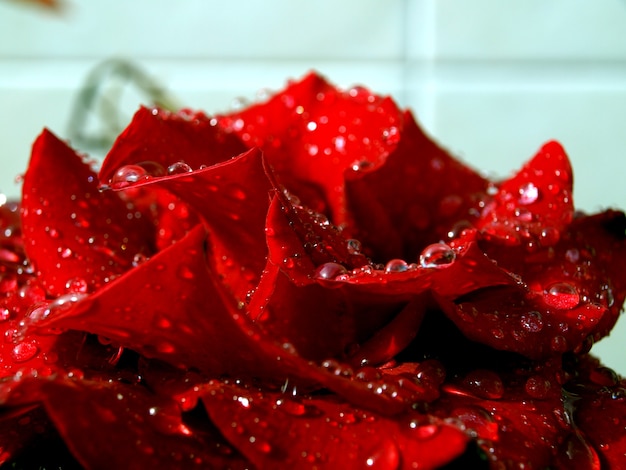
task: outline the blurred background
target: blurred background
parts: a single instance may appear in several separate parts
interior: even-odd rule
[[[428,133],[458,157],[491,177],[505,177],[514,171],[548,139],[559,139],[569,153],[575,170],[575,202],[578,209],[593,212],[609,207],[626,207],[626,0],[468,0],[322,0],[303,2],[288,0],[232,0],[223,3],[212,0],[0,0],[0,191],[10,197],[19,197],[20,187],[15,178],[25,170],[33,140],[45,126],[82,151],[98,156],[104,154],[109,138],[127,123],[139,104],[159,100],[172,107],[185,106],[213,113],[226,111],[283,86],[288,78],[298,78],[314,68],[342,87],[361,83],[379,94],[391,94],[402,106],[411,108]],[[594,352],[618,372],[626,375],[626,320],[622,319],[611,336],[594,346]]]

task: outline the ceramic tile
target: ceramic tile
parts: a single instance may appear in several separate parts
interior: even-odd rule
[[[622,0],[596,0],[592,2],[585,0],[512,0],[505,2],[489,0],[476,0],[469,2],[460,2],[452,0],[437,0],[436,5],[435,22],[437,57],[441,59],[528,59],[532,60],[541,59],[571,60],[576,59],[626,59],[626,2]]]
[[[314,2],[294,2],[287,0],[264,2],[241,0],[217,3],[212,1],[192,0],[181,2],[142,0],[129,1],[119,0],[81,2],[76,0],[66,0],[70,7],[63,15],[45,15],[32,9],[18,8],[4,2],[0,6],[0,33],[4,40],[0,41],[0,56],[37,57],[100,57],[119,56],[137,58],[141,57],[212,58],[237,58],[254,60],[280,58],[298,59],[309,58],[345,59],[349,58],[398,59],[402,51],[402,29],[396,26],[402,21],[403,1],[351,0],[336,2],[325,0]]]

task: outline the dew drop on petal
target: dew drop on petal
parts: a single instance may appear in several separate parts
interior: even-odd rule
[[[403,272],[409,270],[409,265],[404,260],[400,259],[393,259],[386,263],[385,268],[385,272],[389,273],[396,272]]]
[[[534,203],[538,200],[540,195],[539,188],[532,183],[529,182],[519,188],[519,194],[518,203],[526,205]]]
[[[557,282],[559,283],[552,284],[546,291],[544,298],[545,302],[550,306],[559,309],[565,310],[575,308],[580,302],[580,295],[576,287],[568,283],[562,282]]]
[[[26,341],[16,344],[11,352],[11,356],[14,362],[18,363],[27,361],[38,355],[39,349],[35,343],[36,342]]]
[[[149,178],[148,172],[142,167],[138,165],[124,165],[116,171],[111,179],[110,183],[112,187],[120,188]]]
[[[359,240],[355,239],[347,239],[346,244],[347,250],[349,254],[356,255],[360,254],[361,248],[361,243]]]
[[[504,393],[504,387],[501,377],[495,372],[488,370],[475,370],[466,375],[463,381],[463,385],[475,396],[479,398],[490,399],[501,399]]]
[[[66,282],[65,286],[67,293],[87,293],[89,286],[88,282],[84,278],[78,277],[70,279]]]
[[[527,378],[525,385],[525,391],[529,396],[533,398],[540,399],[547,397],[550,391],[551,387],[550,381],[543,377],[538,375]]]
[[[320,279],[334,279],[339,275],[347,273],[347,269],[343,265],[336,263],[332,262],[328,262],[321,265],[315,270],[313,277]]]
[[[520,320],[521,325],[526,331],[534,333],[541,331],[543,327],[543,320],[540,312],[536,311],[531,311],[521,315]]]
[[[192,172],[193,170],[190,165],[182,161],[179,161],[168,166],[167,170],[167,174],[170,175],[186,173]]]
[[[456,260],[456,255],[453,249],[445,243],[436,243],[428,246],[424,249],[420,255],[419,260],[420,265],[425,268],[442,268],[450,266]]]
[[[498,425],[490,413],[482,407],[471,405],[457,407],[452,411],[452,415],[462,422],[468,432],[473,435],[477,435],[481,437],[481,439],[498,439]]]
[[[333,359],[327,359],[321,363],[322,368],[326,369],[326,370],[334,375],[346,377],[353,377],[354,373],[353,369],[349,365],[343,364]]]

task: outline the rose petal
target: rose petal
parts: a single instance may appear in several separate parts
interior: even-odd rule
[[[131,267],[134,256],[139,253],[151,254],[154,239],[152,223],[115,193],[98,191],[96,176],[77,154],[46,129],[35,142],[29,167],[24,177],[23,190],[22,221],[26,252],[41,281],[49,293],[56,296],[71,292],[76,284],[84,285],[86,290],[96,289]]]
[[[203,254],[204,230],[200,225],[183,239],[99,290],[74,308],[51,315],[31,328],[67,328],[97,334],[149,357],[158,358],[180,367],[192,368],[211,376],[252,377],[280,385],[290,379],[296,384],[318,384],[331,389],[360,405],[386,413],[396,413],[411,404],[403,397],[372,393],[366,383],[358,383],[336,375],[334,371],[314,364],[300,357],[289,347],[264,334],[235,303],[208,268]],[[176,290],[177,296],[173,298],[169,289]]]
[[[575,422],[580,430],[580,435],[590,450],[587,454],[587,462],[591,453],[593,463],[593,454],[597,452],[596,459],[602,462],[602,468],[619,468],[623,463],[626,452],[626,435],[623,430],[626,423],[626,381],[620,379],[614,371],[605,367],[592,357],[583,357],[578,368],[581,372],[578,385],[574,390],[574,394],[570,395],[570,402],[575,414]],[[578,452],[575,457],[579,457],[582,452]],[[596,469],[601,467],[598,461]]]
[[[76,458],[87,468],[121,468],[138,469],[153,468],[157,469],[223,467],[243,468],[245,464],[240,456],[226,446],[206,440],[202,436],[188,428],[182,420],[180,410],[172,400],[152,395],[140,387],[108,382],[90,382],[51,381],[42,384],[42,398],[46,411]]]
[[[63,468],[75,468],[78,464],[69,453],[63,442],[53,429],[42,407],[38,405],[30,405],[24,407],[14,408],[10,410],[4,410],[0,418],[0,465],[6,468],[41,468],[41,466]],[[34,448],[38,449],[36,453],[29,450]]]
[[[203,169],[192,172],[143,180],[132,186],[133,189],[154,185],[167,190],[176,195],[199,215],[205,223],[210,233],[212,263],[224,282],[238,300],[243,301],[248,291],[253,288],[264,267],[267,249],[264,239],[265,218],[272,188],[263,168],[260,151],[253,149],[228,161]]]
[[[626,295],[626,276],[615,267],[622,265],[626,257],[626,246],[624,234],[626,219],[622,213],[609,211],[591,217],[579,216],[561,234],[559,242],[553,246],[529,252],[523,247],[509,247],[486,245],[488,252],[503,269],[511,270],[521,282],[513,287],[482,290],[451,302],[443,300],[440,303],[445,312],[468,337],[496,348],[517,352],[536,359],[580,348],[587,337],[597,340],[609,332],[616,320]]]
[[[509,363],[503,362],[500,367],[483,370],[473,368],[471,360],[466,362],[471,367],[463,372],[458,371],[443,384],[443,392],[439,400],[430,403],[424,407],[425,411],[459,425],[476,438],[493,468],[521,465],[530,468],[552,468],[559,456],[566,453],[560,448],[563,442],[577,432],[572,423],[572,417],[564,405],[561,393],[562,373],[559,360],[531,366],[513,358]],[[554,468],[574,468],[569,466]]]
[[[476,172],[455,159],[430,139],[419,127],[410,113],[405,112],[398,146],[390,154],[383,165],[373,170],[362,170],[358,167],[346,171],[346,191],[349,210],[355,221],[357,236],[375,260],[384,262],[398,257],[409,262],[415,262],[421,251],[430,244],[449,239],[448,233],[459,235],[455,232],[469,226],[478,217],[475,208],[479,201],[485,198],[485,193],[489,183]]]
[[[444,265],[435,265],[431,268],[404,265],[402,270],[388,271],[368,265],[360,266],[368,260],[358,253],[350,252],[347,248],[350,244],[334,226],[313,216],[311,212],[292,203],[279,195],[270,206],[267,222],[268,264],[261,280],[250,301],[249,308],[253,319],[273,337],[292,346],[304,357],[318,361],[329,358],[347,359],[357,364],[364,360],[374,363],[385,362],[405,347],[415,334],[425,311],[432,304],[428,295],[431,290],[453,298],[486,286],[516,283],[511,277],[493,264],[469,239],[452,253],[455,259]],[[402,311],[402,319],[393,320]],[[384,327],[377,339],[372,338]],[[288,205],[286,211],[280,208]]]
[[[269,100],[219,118],[221,125],[240,136],[246,145],[262,149],[274,171],[279,175],[279,181],[296,194],[312,209],[328,214],[336,225],[341,225],[349,219],[346,209],[343,171],[355,165],[376,167],[383,163],[388,154],[396,147],[402,119],[401,113],[391,99],[378,96],[361,87],[355,87],[346,91],[340,91],[314,72],[299,81],[290,83],[286,89],[272,96]]]
[[[122,186],[154,177],[166,175],[170,166],[178,164],[178,169],[171,167],[170,172],[182,171],[180,163],[184,163],[194,170],[206,166],[211,166],[227,160],[247,150],[236,136],[226,132],[217,126],[217,121],[209,118],[202,113],[185,110],[175,113],[156,108],[150,109],[141,107],[134,116],[131,122],[117,139],[103,163],[99,174],[100,182]]]
[[[544,145],[532,159],[515,175],[502,183],[493,199],[483,210],[477,225],[489,239],[508,245],[514,245],[523,242],[532,246],[553,246],[558,239],[558,235],[572,220],[574,213],[572,193],[572,170],[568,157],[559,142],[552,141]]]
[[[252,463],[260,468],[285,467],[301,468],[368,467],[387,469],[394,469],[400,466],[433,469],[452,461],[463,452],[467,443],[467,436],[456,428],[442,422],[414,412],[410,412],[395,420],[387,419],[370,412],[364,411],[330,397],[300,399],[277,393],[259,392],[221,383],[214,383],[201,397],[211,418],[225,435]]]

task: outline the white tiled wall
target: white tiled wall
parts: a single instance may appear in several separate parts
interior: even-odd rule
[[[47,13],[12,0],[0,0],[0,190],[13,197],[20,193],[12,179],[25,169],[31,143],[44,125],[66,137],[71,105],[88,72],[105,58],[120,57],[132,60],[164,85],[181,104],[213,112],[227,109],[234,97],[254,98],[259,88],[279,89],[288,77],[298,77],[314,67],[339,85],[364,84],[378,92],[392,94],[401,104],[412,108],[420,121],[435,138],[472,165],[495,176],[505,176],[523,163],[546,139],[557,138],[565,145],[573,162],[576,176],[575,200],[578,207],[592,212],[608,206],[626,206],[626,0],[322,0],[303,2],[288,0],[231,0],[221,3],[211,0],[63,0],[67,8],[60,13]],[[626,320],[622,320],[614,334],[594,348],[612,366],[626,375]],[[126,100],[128,116],[135,110],[139,97]]]

